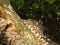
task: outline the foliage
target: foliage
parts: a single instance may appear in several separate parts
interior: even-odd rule
[[[19,14],[21,18],[26,19],[30,18],[38,21],[38,22],[43,24],[44,26],[44,30],[45,28],[46,35],[50,35],[48,37],[52,38],[54,40],[57,42],[60,42],[60,38],[59,40],[60,36],[59,37],[60,33],[60,0],[16,0],[18,1],[14,0],[11,0],[11,4],[17,13]],[[56,41],[56,40],[57,40],[58,41]]]

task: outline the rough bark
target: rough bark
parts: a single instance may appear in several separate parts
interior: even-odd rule
[[[27,21],[29,20],[22,20],[15,11],[14,11],[9,2],[9,0],[0,0],[0,42],[4,45],[59,45],[49,39],[46,38],[46,36],[44,36],[43,31],[41,30],[43,30],[36,21],[31,20]],[[27,23],[26,24],[26,22],[27,22]],[[31,22],[31,23],[30,24],[30,22]],[[35,23],[35,24],[34,25],[34,23]]]

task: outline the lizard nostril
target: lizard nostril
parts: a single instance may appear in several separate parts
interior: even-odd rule
[[[6,30],[10,27],[11,23],[9,24],[5,25],[7,26],[2,30],[4,31],[8,31]]]
[[[11,23],[9,24],[7,24],[5,28],[6,30],[9,26],[10,28]]]

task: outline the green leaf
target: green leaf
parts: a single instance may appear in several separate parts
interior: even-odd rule
[[[38,8],[38,4],[37,3],[33,3],[32,6],[35,10],[36,9]]]
[[[52,3],[56,0],[46,0],[47,2]]]

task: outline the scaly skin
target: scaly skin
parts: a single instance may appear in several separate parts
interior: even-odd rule
[[[7,0],[5,0],[3,1],[3,5],[2,4],[0,4],[0,18],[1,18],[1,21],[0,22],[2,21],[3,23],[0,23],[0,34],[1,36],[0,36],[0,39],[1,41],[0,42],[3,43],[3,45],[45,45],[43,41],[40,40],[40,38],[38,38],[40,36],[40,33],[43,35],[43,32],[42,29],[40,29],[38,30],[38,29],[36,31],[34,31],[35,33],[33,33],[33,30],[31,30],[32,28],[29,28],[27,26],[25,26],[25,24],[23,23],[24,21],[18,16],[18,14],[13,10],[13,8],[10,6],[10,4],[7,5],[4,3],[4,1],[7,1]],[[54,42],[53,45],[57,45]],[[33,27],[35,29],[33,24]],[[0,0],[1,2],[2,0]],[[4,20],[3,22],[2,20]],[[50,45],[52,45],[51,43]],[[37,34],[36,34],[37,31]],[[37,34],[39,34],[37,35]],[[28,23],[27,23],[28,24]],[[1,25],[2,24],[2,25]],[[36,25],[35,25],[36,26]]]
[[[57,44],[50,39],[45,36],[44,34],[44,30],[42,25],[40,24],[38,24],[38,22],[34,20],[30,19],[26,19],[25,18],[24,23],[31,31],[36,37],[44,43],[44,45],[59,45]]]

